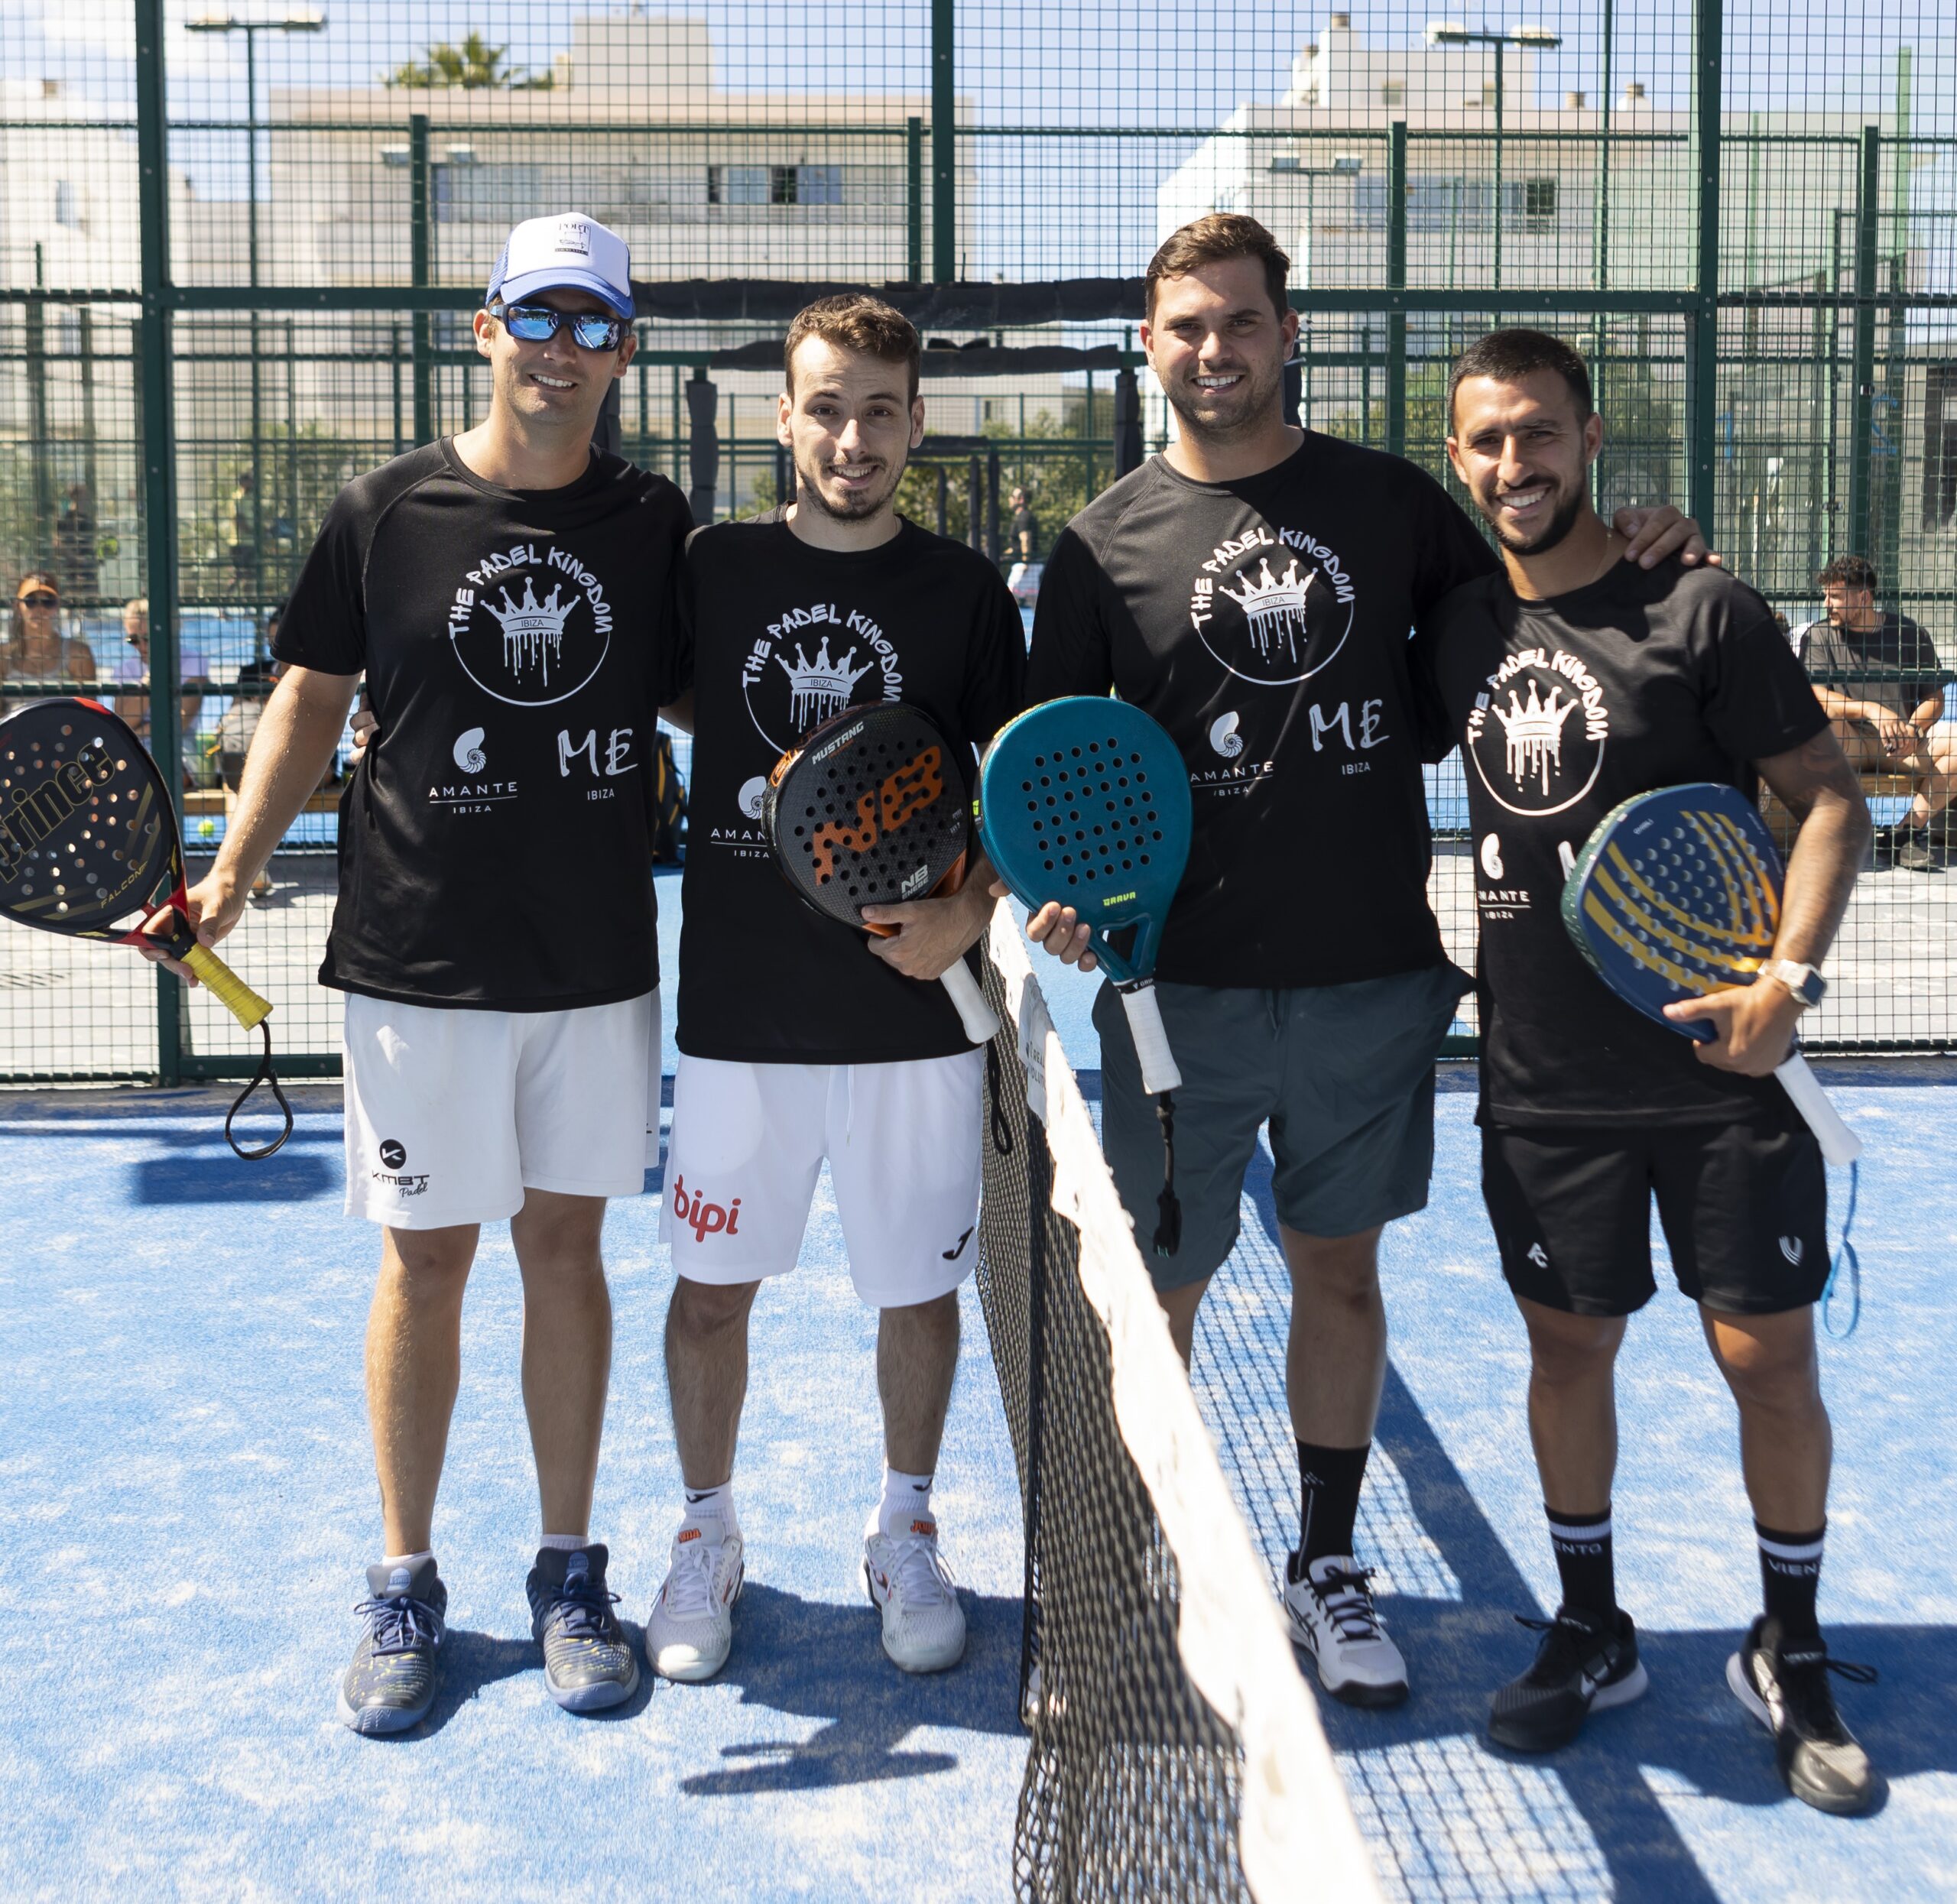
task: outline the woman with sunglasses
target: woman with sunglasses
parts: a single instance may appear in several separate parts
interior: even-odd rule
[[[86,641],[63,636],[60,623],[60,588],[55,577],[47,571],[30,571],[22,577],[15,592],[11,624],[4,646],[0,646],[0,683],[93,683],[96,663]],[[8,712],[26,703],[24,697],[11,697],[0,703]]]

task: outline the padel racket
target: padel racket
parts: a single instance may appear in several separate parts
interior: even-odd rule
[[[912,706],[885,702],[852,709],[817,726],[777,764],[764,798],[763,825],[777,864],[794,890],[816,912],[878,936],[893,936],[897,928],[865,921],[862,908],[951,895],[963,886],[970,845],[970,800],[954,751],[933,723]],[[1000,1027],[962,957],[940,976],[969,1040],[986,1044]]]
[[[1703,782],[1657,790],[1621,803],[1598,823],[1573,864],[1562,893],[1563,921],[1581,954],[1618,997],[1668,1030],[1703,1043],[1715,1036],[1709,1025],[1667,1018],[1666,1004],[1752,982],[1771,954],[1779,927],[1783,870],[1777,849],[1754,803],[1731,785]],[[1862,1149],[1796,1048],[1775,1073],[1831,1163],[1854,1166]],[[1853,1264],[1845,1231],[1843,1256]]]
[[[271,1007],[193,936],[185,923],[185,866],[168,785],[136,733],[113,712],[92,700],[62,697],[37,701],[0,722],[0,911],[18,923],[67,936],[160,949],[188,967],[245,1029],[258,1028],[265,1044],[261,1066],[226,1114],[225,1134],[239,1156],[254,1160],[272,1155],[292,1132],[293,1115],[272,1069],[268,1017]],[[265,1146],[247,1149],[232,1136],[232,1121],[260,1083],[268,1084],[285,1119],[279,1137]],[[171,908],[172,932],[144,933],[144,921],[164,907]]]
[[[995,872],[1015,897],[1034,911],[1051,901],[1071,908],[1090,930],[1090,947],[1114,982],[1135,1043],[1144,1091],[1156,1098],[1164,1133],[1166,1173],[1155,1249],[1171,1254],[1180,1244],[1180,1210],[1173,1194],[1173,1094],[1181,1082],[1154,995],[1153,971],[1164,925],[1187,861],[1193,825],[1187,769],[1169,735],[1141,709],[1113,698],[1073,696],[1043,703],[1005,725],[987,749],[981,769],[981,837]]]

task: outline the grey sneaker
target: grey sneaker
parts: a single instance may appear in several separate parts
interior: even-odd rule
[[[619,1597],[607,1589],[605,1572],[609,1552],[602,1544],[574,1550],[540,1549],[526,1583],[534,1637],[544,1650],[547,1690],[566,1711],[582,1713],[605,1709],[628,1701],[637,1690],[640,1675],[633,1649],[612,1609]]]
[[[1899,869],[1921,872],[1936,871],[1936,860],[1923,833],[1919,831],[1897,829],[1894,848],[1894,864]]]
[[[1877,1676],[1873,1669],[1832,1659],[1820,1639],[1787,1646],[1774,1621],[1756,1618],[1740,1649],[1730,1657],[1726,1672],[1729,1687],[1744,1708],[1774,1737],[1780,1774],[1795,1797],[1822,1812],[1848,1815],[1865,1810],[1876,1792],[1876,1777],[1866,1753],[1839,1716],[1828,1679],[1831,1672],[1855,1683],[1871,1684]]]
[[[438,1683],[437,1653],[443,1636],[448,1596],[432,1557],[411,1568],[377,1564],[367,1569],[371,1597],[354,1609],[365,1621],[365,1629],[339,1687],[338,1714],[346,1724],[364,1735],[402,1732],[420,1721],[432,1707]]]
[[[1550,1622],[1517,1615],[1518,1623],[1543,1636],[1530,1668],[1496,1691],[1491,1702],[1487,1731],[1494,1743],[1522,1752],[1547,1752],[1561,1749],[1575,1740],[1591,1711],[1619,1707],[1639,1698],[1647,1689],[1648,1677],[1639,1659],[1634,1621],[1620,1609],[1608,1623],[1564,1608]]]

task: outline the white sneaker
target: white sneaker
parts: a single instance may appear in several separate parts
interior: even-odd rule
[[[731,1647],[733,1608],[744,1580],[743,1541],[738,1529],[729,1530],[716,1518],[685,1522],[673,1544],[669,1570],[645,1624],[645,1646],[649,1663],[657,1673],[672,1681],[691,1682],[708,1680],[723,1666]]]
[[[966,1619],[957,1599],[953,1575],[939,1552],[935,1521],[921,1518],[912,1520],[907,1531],[891,1534],[874,1526],[866,1536],[865,1574],[871,1601],[881,1610],[883,1648],[894,1665],[910,1673],[943,1671],[961,1659],[966,1643]]]
[[[1358,1569],[1351,1556],[1324,1556],[1311,1563],[1307,1578],[1287,1581],[1282,1594],[1294,1643],[1313,1657],[1320,1684],[1332,1697],[1355,1706],[1380,1707],[1397,1705],[1407,1696],[1406,1663],[1374,1607],[1368,1582],[1371,1569]]]

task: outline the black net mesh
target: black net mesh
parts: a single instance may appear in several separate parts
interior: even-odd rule
[[[1151,1496],[1119,1432],[1111,1390],[1110,1338],[1078,1278],[1079,1232],[1050,1206],[1053,1164],[1043,1128],[1028,1111],[1027,1072],[1014,1040],[1013,998],[988,958],[985,994],[1008,1030],[989,1046],[979,1289],[1021,1474],[1026,1516],[1026,1628],[1021,1698],[1032,1740],[1017,1819],[1014,1861],[1017,1895],[1031,1899],[1248,1898],[1237,1841],[1244,1757],[1238,1739],[1191,1683],[1178,1649],[1179,1571]]]

